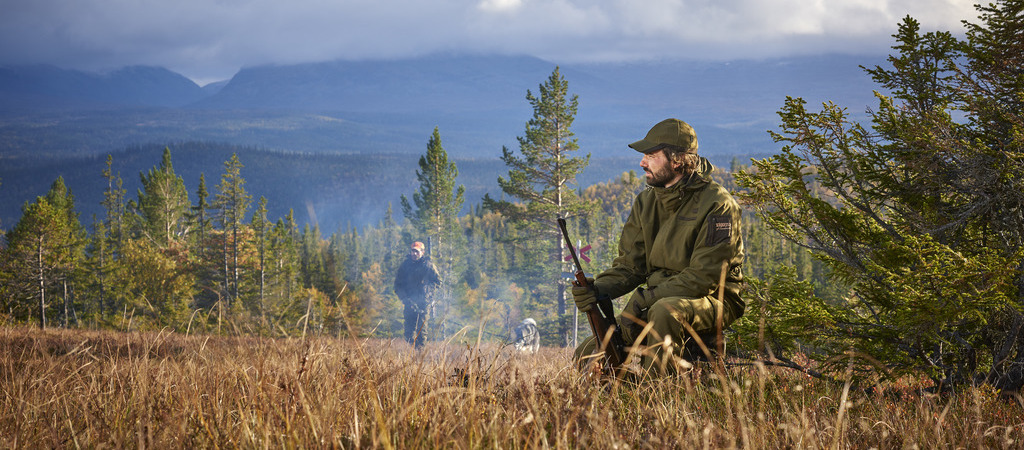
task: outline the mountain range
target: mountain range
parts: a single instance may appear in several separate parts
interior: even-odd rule
[[[128,67],[104,75],[46,66],[0,67],[0,130],[7,139],[0,143],[0,155],[55,155],[104,153],[138,143],[207,140],[292,151],[351,153],[376,152],[419,153],[435,125],[449,145],[445,149],[455,157],[498,157],[502,146],[514,147],[532,113],[526,94],[537,90],[557,66],[573,94],[579,96],[579,108],[574,128],[582,149],[598,157],[618,155],[657,121],[672,116],[688,121],[697,129],[703,151],[709,154],[759,154],[772,150],[765,130],[775,128],[776,114],[787,96],[803,97],[813,104],[830,99],[859,113],[873,104],[871,79],[858,67],[882,63],[879,57],[836,55],[754,61],[664,61],[561,65],[531,57],[441,55],[404,60],[346,61],[244,68],[227,82],[201,87],[183,76],[158,67]]]
[[[885,63],[879,56],[836,55],[740,61],[650,61],[630,63],[561,64],[525,56],[438,55],[400,60],[335,61],[292,65],[273,65],[243,68],[229,80],[202,86],[181,75],[160,67],[128,67],[102,74],[45,66],[0,66],[0,194],[9,189],[11,181],[28,179],[26,174],[38,172],[38,182],[47,184],[60,174],[62,165],[136,148],[172,146],[185,142],[208,142],[294,155],[421,155],[435,126],[440,131],[444,148],[454,160],[497,161],[503,146],[515,150],[533,112],[526,93],[535,94],[556,68],[568,82],[570,94],[578,95],[579,105],[573,129],[583,153],[591,153],[594,165],[636,155],[625,145],[642,137],[653,123],[670,116],[689,121],[698,132],[701,153],[720,166],[735,158],[763,157],[776,150],[766,131],[778,125],[776,113],[788,96],[803,97],[812,105],[829,100],[844,106],[856,117],[874,104],[872,82],[861,68]],[[5,227],[18,212],[9,209],[31,198],[18,198],[0,203],[0,219]],[[220,173],[220,167],[198,168],[209,176]],[[413,174],[415,158],[401,171]],[[176,161],[184,170],[190,161]]]

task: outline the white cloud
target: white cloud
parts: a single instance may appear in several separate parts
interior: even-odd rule
[[[519,9],[522,5],[522,0],[482,0],[479,5],[479,9],[490,12],[498,12],[509,11]]]

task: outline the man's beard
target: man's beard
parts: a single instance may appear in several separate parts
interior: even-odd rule
[[[664,167],[657,172],[653,172],[648,169],[644,169],[646,175],[645,180],[648,185],[654,187],[665,187],[667,183],[673,180],[676,174],[672,170],[670,167]]]

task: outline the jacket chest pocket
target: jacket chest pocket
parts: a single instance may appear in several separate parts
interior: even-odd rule
[[[695,242],[702,226],[702,220],[694,208],[687,208],[679,213],[671,220],[666,222],[656,237],[654,246],[652,250],[652,261],[656,267],[668,268],[679,271],[689,266],[689,262]]]

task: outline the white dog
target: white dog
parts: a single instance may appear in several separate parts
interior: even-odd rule
[[[514,330],[515,339],[512,345],[518,350],[525,353],[536,353],[540,345],[540,335],[535,320],[531,318],[526,318]]]

